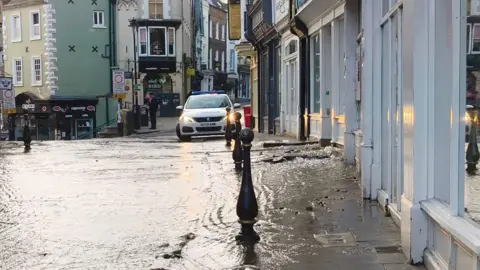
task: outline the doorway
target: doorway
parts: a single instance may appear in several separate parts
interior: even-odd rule
[[[296,58],[287,62],[285,70],[286,70],[286,99],[285,122],[285,132],[291,135],[297,135],[298,116],[298,112],[297,108],[298,104],[298,88],[297,67],[297,63]]]

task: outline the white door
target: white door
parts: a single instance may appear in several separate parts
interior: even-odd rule
[[[285,132],[292,134],[297,134],[297,121],[298,113],[296,109],[297,107],[297,84],[296,71],[297,65],[295,60],[291,60],[286,65],[286,96],[286,102],[285,125]]]

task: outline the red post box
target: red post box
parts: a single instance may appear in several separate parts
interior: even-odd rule
[[[246,129],[247,128],[251,128],[251,107],[249,106],[243,106],[244,114],[243,112],[244,117],[244,121]]]

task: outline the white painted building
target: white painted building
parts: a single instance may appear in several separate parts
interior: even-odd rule
[[[202,2],[203,25],[204,33],[201,38],[202,42],[201,65],[200,70],[202,70],[204,76],[201,82],[201,89],[199,90],[205,91],[213,89],[213,73],[208,73],[207,70],[213,70],[212,63],[212,56],[209,52],[209,31],[210,27],[209,22],[209,4],[208,0],[201,0]]]
[[[192,0],[117,0],[117,47],[118,65],[120,69],[127,70],[132,70],[134,59],[133,36],[132,29],[129,25],[129,20],[134,18],[137,20],[153,20],[161,24],[161,20],[168,24],[175,20],[179,21],[179,25],[174,32],[174,36],[170,36],[170,32],[165,34],[165,39],[174,44],[173,53],[168,52],[168,56],[174,56],[175,64],[174,71],[165,75],[167,86],[165,91],[170,91],[176,93],[180,93],[180,99],[183,100],[186,95],[190,90],[190,77],[186,75],[186,69],[190,67],[193,63],[189,62],[192,56],[193,50],[193,37],[194,39],[192,20]],[[139,40],[148,37],[137,33],[136,39],[139,50],[141,44],[145,44],[145,41]],[[142,72],[139,82],[143,84],[145,73]],[[150,56],[147,54],[141,54],[140,49],[137,53],[141,56]],[[143,98],[139,98],[139,103],[143,103]],[[131,102],[131,97],[128,97],[128,101]]]
[[[289,0],[275,0],[273,10],[275,25],[278,32],[281,36],[281,41],[276,53],[281,67],[281,73],[279,77],[281,79],[279,92],[281,92],[280,113],[280,127],[281,133],[291,136],[297,137],[299,134],[299,115],[300,111],[299,102],[300,91],[299,82],[299,38],[291,33],[289,23],[289,18],[288,14],[289,10]]]
[[[311,123],[311,135],[329,139],[334,143],[344,145],[347,162],[352,164],[356,159],[361,175],[361,183],[364,198],[377,200],[392,217],[401,229],[402,249],[411,263],[424,263],[428,269],[480,269],[479,259],[480,249],[480,225],[473,221],[465,211],[465,151],[464,134],[465,130],[466,64],[467,36],[466,9],[474,10],[475,1],[467,8],[467,0],[331,0],[327,1],[308,1],[300,7],[296,15],[307,25],[310,45],[312,120],[319,124]]]

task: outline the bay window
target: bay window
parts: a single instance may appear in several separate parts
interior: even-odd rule
[[[163,27],[150,27],[149,30],[149,55],[152,56],[165,56],[167,55],[166,46],[166,29]]]
[[[472,47],[472,53],[480,53],[480,24],[474,24],[473,26],[473,30]]]
[[[168,55],[170,56],[174,56],[175,54],[175,29],[173,28],[168,28]]]
[[[171,27],[149,26],[151,27],[140,27],[138,30],[138,50],[139,56],[175,56],[175,28]]]
[[[147,28],[139,28],[139,55],[142,56],[142,55],[145,56],[147,55]]]

